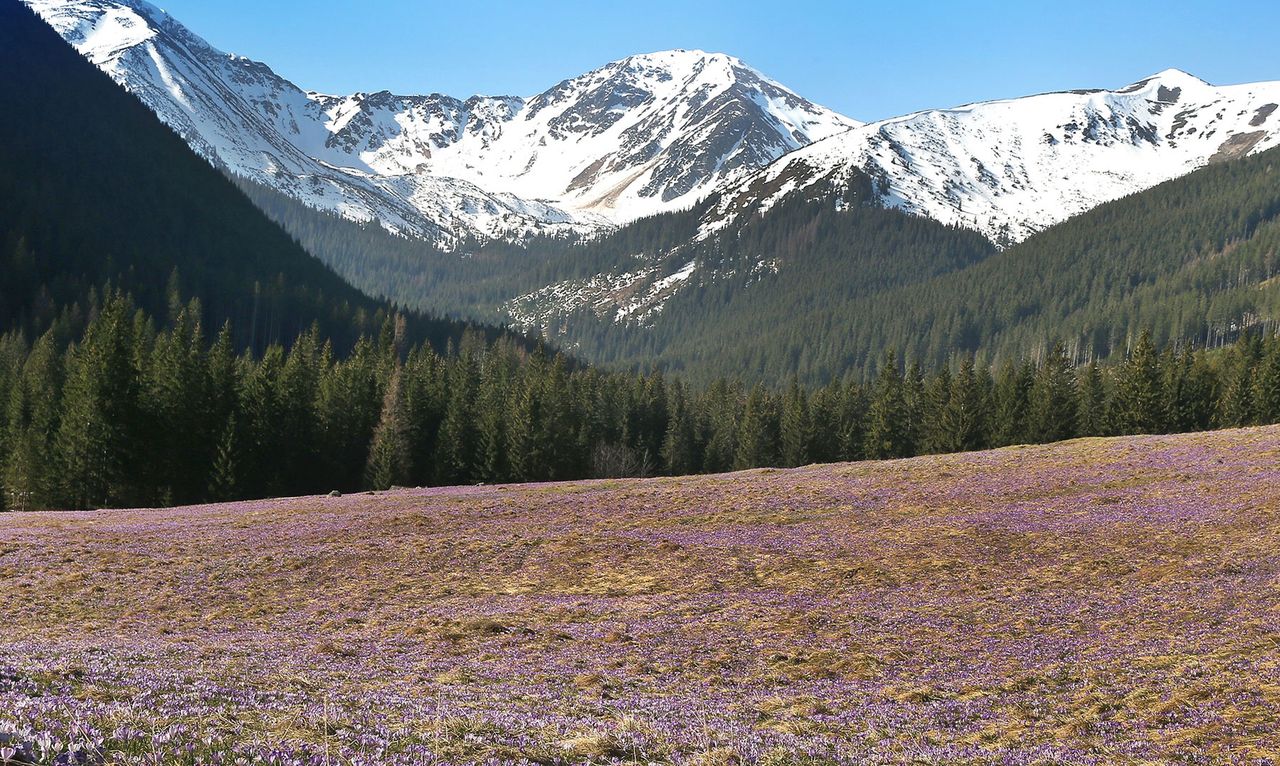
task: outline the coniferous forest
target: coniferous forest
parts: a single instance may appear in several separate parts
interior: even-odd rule
[[[159,505],[413,485],[485,483],[682,474],[860,459],[880,459],[1099,435],[1156,433],[1280,422],[1280,339],[1247,333],[1226,350],[1158,349],[1144,332],[1121,364],[1075,368],[1061,343],[1042,359],[988,370],[967,357],[927,373],[917,363],[901,364],[892,351],[883,357],[873,381],[834,383],[812,391],[794,382],[778,390],[723,380],[696,389],[664,376],[601,372],[506,337],[491,342],[471,332],[443,353],[406,343],[403,319],[388,319],[378,334],[362,338],[344,355],[314,329],[260,354],[238,352],[230,325],[206,333],[198,302],[178,303],[160,327],[123,294],[110,291],[80,338],[65,338],[52,329],[30,343],[16,331],[0,339],[0,480],[8,509]]]

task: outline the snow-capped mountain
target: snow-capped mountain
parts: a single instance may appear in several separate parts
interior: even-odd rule
[[[91,60],[148,105],[207,159],[319,208],[359,220],[378,219],[390,228],[448,243],[464,235],[515,237],[556,230],[590,231],[652,213],[690,206],[720,184],[739,179],[790,151],[861,124],[809,102],[730,56],[692,51],[669,51],[620,60],[532,97],[397,96],[386,92],[333,96],[304,91],[260,63],[218,51],[162,11],[141,0],[26,0],[30,6]]]
[[[743,215],[758,215],[789,194],[823,195],[847,185],[853,172],[865,172],[874,182],[885,204],[946,223],[978,230],[999,244],[1009,244],[1100,204],[1181,176],[1216,160],[1262,151],[1280,143],[1280,81],[1217,87],[1179,70],[1168,70],[1118,90],[1073,91],[967,105],[953,109],[931,110],[869,124],[788,154],[753,176],[725,186],[719,204],[704,218],[703,235],[712,235]]]

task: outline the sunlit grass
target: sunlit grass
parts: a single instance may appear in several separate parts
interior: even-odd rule
[[[0,763],[331,764],[670,762],[693,764],[1041,764],[1272,763],[1280,753],[1280,428],[1184,436],[1097,440],[956,456],[683,479],[423,490],[161,510],[0,516]]]

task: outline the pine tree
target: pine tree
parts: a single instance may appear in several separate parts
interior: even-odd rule
[[[1081,376],[1078,388],[1077,431],[1082,436],[1102,436],[1107,434],[1107,413],[1108,407],[1106,390],[1102,374],[1096,359],[1086,367]]]
[[[18,377],[10,389],[6,410],[2,419],[6,422],[9,442],[5,455],[0,455],[0,484],[4,485],[6,495],[0,498],[0,507],[16,508],[29,510],[53,507],[59,501],[59,478],[54,438],[57,432],[61,410],[61,399],[63,359],[56,347],[53,331],[49,331],[38,340],[23,363]]]
[[[111,295],[106,298],[101,314],[87,327],[83,343],[73,351],[69,363],[62,415],[57,436],[57,451],[63,485],[63,501],[71,507],[136,505],[145,500],[139,491],[140,479],[136,461],[142,433],[139,403],[139,371],[135,368],[132,304],[122,295]]]
[[[1115,432],[1126,434],[1161,433],[1164,429],[1164,402],[1161,373],[1158,356],[1149,331],[1144,330],[1128,359],[1118,368],[1112,418]]]
[[[480,373],[480,340],[476,335],[465,338],[458,356],[451,362],[448,377],[448,397],[437,447],[436,465],[440,484],[462,484],[473,480],[478,476],[476,406]]]
[[[944,435],[939,446],[943,451],[952,452],[977,450],[985,446],[985,434],[987,425],[986,398],[981,380],[976,371],[973,357],[967,357],[962,360],[958,373],[951,383],[951,389],[941,413],[941,425],[938,430]]]
[[[511,474],[507,452],[507,436],[506,431],[508,419],[507,404],[511,396],[511,378],[515,362],[513,358],[514,350],[504,345],[491,348],[484,358],[479,386],[477,405],[477,478],[490,483],[506,481]]]
[[[945,425],[945,418],[951,396],[953,386],[952,377],[949,369],[945,364],[931,379],[925,388],[925,412],[923,420],[925,427],[920,447],[922,453],[936,453],[948,451],[949,440]]]
[[[409,480],[412,455],[402,382],[402,371],[397,367],[389,380],[382,406],[382,414],[372,440],[365,475],[365,483],[370,489],[385,490],[393,486],[406,484]]]
[[[740,421],[734,467],[738,470],[774,465],[776,461],[776,436],[774,430],[774,417],[771,403],[762,385],[756,384],[749,395]]]
[[[1004,446],[1025,443],[1031,440],[1030,415],[1030,391],[1033,384],[1035,370],[1030,361],[1019,366],[1008,361],[1000,370],[994,388],[994,419],[993,428],[994,446]]]
[[[1253,424],[1256,419],[1255,386],[1255,374],[1261,358],[1260,344],[1254,334],[1242,333],[1233,348],[1228,362],[1224,369],[1224,387],[1220,404],[1219,423],[1226,427],[1239,427]]]
[[[1077,395],[1075,374],[1063,344],[1059,342],[1054,345],[1037,371],[1029,396],[1031,429],[1030,434],[1034,440],[1041,442],[1054,442],[1073,438],[1077,432],[1076,419],[1079,407]]]
[[[813,439],[813,425],[808,397],[794,376],[784,395],[780,419],[781,464],[786,467],[794,467],[807,464],[810,460],[810,446]]]
[[[207,493],[209,500],[221,502],[234,500],[240,498],[241,488],[240,466],[239,462],[240,446],[235,415],[230,414],[217,440]]]
[[[696,449],[693,418],[690,413],[685,391],[682,386],[674,386],[668,399],[670,410],[667,429],[663,442],[661,453],[662,464],[664,472],[669,475],[679,476],[693,473],[699,465]]]
[[[1256,409],[1260,422],[1266,424],[1280,423],[1280,336],[1273,335],[1267,340],[1257,376]]]
[[[910,456],[911,445],[908,434],[910,415],[904,393],[904,382],[894,352],[889,350],[882,361],[869,408],[865,450],[867,458],[876,459],[900,458]]]

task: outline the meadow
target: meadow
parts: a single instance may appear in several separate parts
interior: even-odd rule
[[[1271,764],[1280,756],[1280,426],[1189,435],[1093,439],[976,453],[699,477],[391,491],[164,509],[0,515],[0,764],[526,764],[591,763],[764,764]]]

